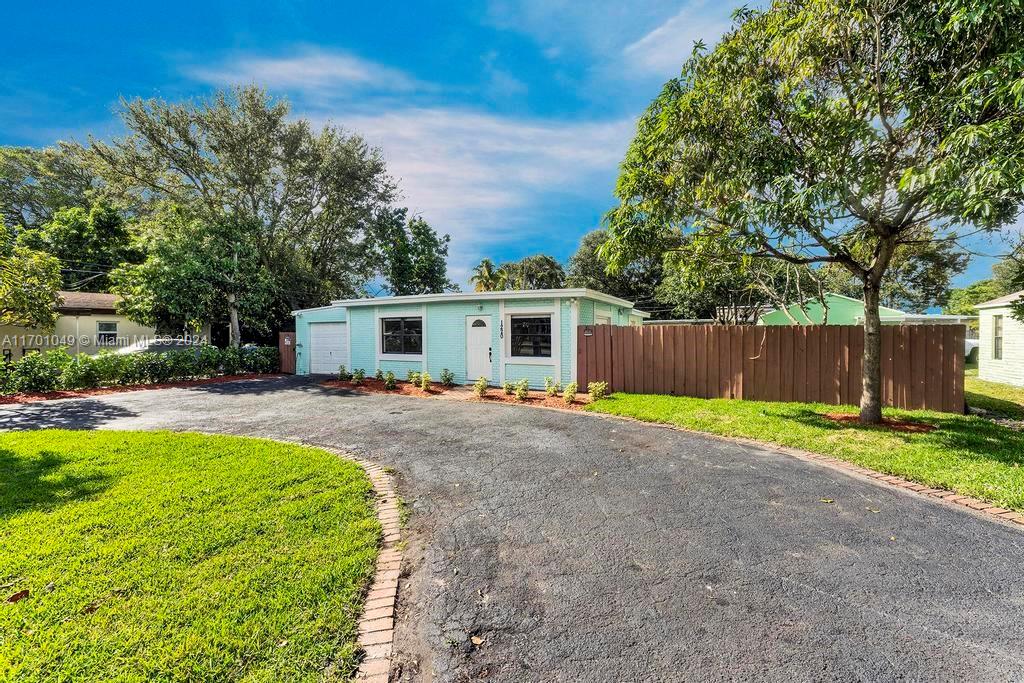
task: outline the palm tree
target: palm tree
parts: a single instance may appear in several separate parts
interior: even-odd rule
[[[488,258],[484,258],[473,270],[473,274],[470,278],[470,283],[473,285],[476,292],[480,292],[493,291],[504,288],[504,277],[493,261]]]

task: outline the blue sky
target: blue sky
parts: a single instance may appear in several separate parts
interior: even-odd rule
[[[736,1],[634,2],[551,0],[494,0],[476,3],[354,3],[270,2],[222,3],[208,2],[145,3],[18,3],[6,9],[5,49],[0,57],[0,144],[48,145],[57,140],[115,136],[122,131],[114,112],[120,97],[160,97],[173,100],[202,96],[223,85],[255,82],[292,101],[295,113],[320,123],[329,121],[360,134],[382,150],[410,208],[453,237],[450,272],[461,283],[483,255],[501,261],[543,251],[565,261],[613,203],[614,178],[638,117],[664,81],[674,76],[697,38],[712,44],[727,27]],[[976,258],[962,282],[986,276],[992,259]],[[984,240],[973,245],[979,252],[998,253],[1000,246]]]

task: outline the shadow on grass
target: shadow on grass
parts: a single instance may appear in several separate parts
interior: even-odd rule
[[[105,490],[109,484],[109,477],[96,473],[81,474],[70,471],[60,471],[63,466],[71,464],[70,460],[50,451],[43,451],[34,457],[19,456],[7,449],[0,449],[0,519],[5,519],[29,510],[49,511],[61,505],[95,495]]]
[[[1024,419],[1024,406],[1012,401],[998,398],[990,395],[966,391],[965,396],[966,401],[969,406],[991,412],[1010,419]]]

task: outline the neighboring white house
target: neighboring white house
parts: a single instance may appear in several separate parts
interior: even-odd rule
[[[1024,289],[1018,292],[976,305],[979,312],[979,340],[980,344],[979,361],[979,378],[990,381],[1020,386],[1024,386],[1024,323],[1012,317],[1011,304],[1024,296]]]

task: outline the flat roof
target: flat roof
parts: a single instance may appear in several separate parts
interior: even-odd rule
[[[350,299],[332,301],[330,306],[347,307],[427,303],[455,301],[566,298],[588,298],[631,310],[631,314],[642,315],[646,314],[633,308],[632,302],[594,290],[582,288],[569,288],[567,289],[511,290],[479,292],[453,292],[449,293]]]

